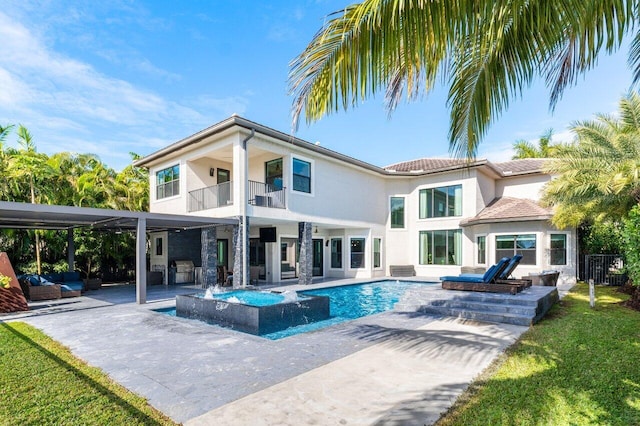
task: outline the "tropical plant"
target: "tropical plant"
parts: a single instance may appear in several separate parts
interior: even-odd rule
[[[295,127],[303,111],[308,123],[334,111],[351,107],[384,89],[390,113],[406,93],[407,101],[432,91],[439,77],[449,86],[448,105],[451,109],[449,135],[450,151],[473,158],[488,127],[535,78],[542,77],[550,89],[550,107],[557,103],[566,87],[574,84],[580,75],[594,66],[602,52],[610,53],[618,49],[627,33],[638,30],[637,2],[630,0],[593,0],[571,1],[525,0],[364,0],[330,16],[305,49],[292,61],[289,79],[290,93],[294,95],[293,118]],[[640,75],[640,31],[631,45],[630,60],[637,80]]]
[[[546,185],[542,201],[556,209],[552,220],[556,226],[562,227],[609,219],[617,221],[627,216],[632,207],[640,202],[640,122],[640,94],[631,93],[620,100],[618,116],[598,114],[595,120],[575,122],[571,129],[577,136],[575,143],[558,147],[555,158],[546,163],[547,172],[558,176]]]
[[[640,286],[640,205],[637,205],[632,208],[624,222],[624,228],[623,233],[624,239],[625,267],[628,275],[635,285]]]
[[[511,159],[540,158],[549,158],[554,156],[555,154],[556,145],[552,145],[553,129],[547,129],[540,137],[538,141],[538,146],[536,146],[532,143],[522,139],[515,142],[513,147],[515,154]]]

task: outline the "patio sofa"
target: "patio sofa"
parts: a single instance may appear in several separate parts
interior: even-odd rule
[[[40,276],[47,281],[66,286],[73,291],[79,291],[81,292],[85,290],[85,286],[84,282],[81,278],[79,272],[64,272],[60,273],[56,273],[44,274]]]
[[[24,294],[27,299],[31,301],[58,299],[62,297],[61,293],[62,293],[61,285],[46,281],[41,280],[38,275],[27,274],[29,275],[20,275],[17,277]]]

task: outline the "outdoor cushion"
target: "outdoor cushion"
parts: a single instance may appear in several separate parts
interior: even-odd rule
[[[83,282],[81,281],[77,281],[75,282],[66,282],[62,285],[65,286],[66,286],[70,289],[76,291],[82,291],[84,287]]]
[[[41,285],[41,281],[39,276],[33,274],[28,276],[28,280],[31,286],[37,286]]]
[[[78,272],[63,272],[62,274],[64,283],[78,281],[80,281],[80,273]]]
[[[500,261],[488,269],[482,277],[460,275],[458,276],[448,276],[440,277],[441,282],[442,281],[467,282],[472,283],[491,283],[498,276],[503,272],[507,265],[510,259],[509,257],[503,257]]]

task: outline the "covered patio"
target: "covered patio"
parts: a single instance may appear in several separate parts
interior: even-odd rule
[[[11,229],[25,229],[66,230],[68,241],[67,261],[70,271],[74,271],[75,257],[73,234],[74,228],[89,228],[109,232],[119,232],[124,231],[135,232],[136,238],[136,303],[141,304],[146,303],[147,295],[146,253],[147,245],[146,232],[153,232],[171,230],[207,229],[220,225],[237,225],[239,220],[204,217],[188,215],[176,215],[159,213],[139,212],[79,207],[23,203],[0,201],[0,228]]]

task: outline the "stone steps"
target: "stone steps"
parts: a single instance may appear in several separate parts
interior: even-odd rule
[[[462,318],[488,322],[493,322],[529,326],[540,320],[558,299],[557,289],[528,288],[517,295],[446,290],[440,289],[428,291],[416,290],[407,292],[395,306],[395,311],[417,312]]]

